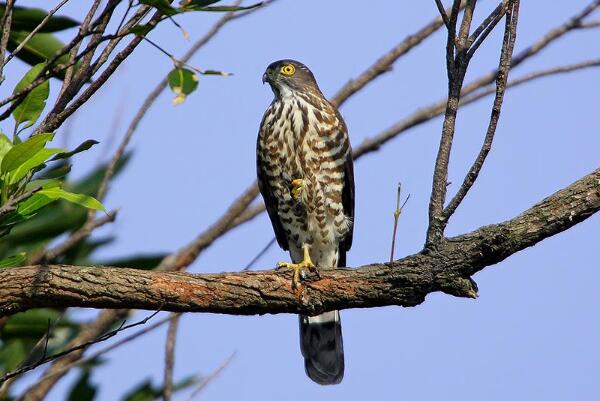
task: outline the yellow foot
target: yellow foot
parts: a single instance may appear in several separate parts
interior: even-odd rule
[[[301,262],[297,263],[279,262],[277,265],[277,269],[281,269],[285,268],[294,270],[294,273],[292,281],[292,288],[297,288],[301,281],[302,276],[302,272],[307,270],[316,273],[320,277],[317,269],[310,258],[309,249],[307,246],[303,246],[304,252],[303,259]]]
[[[300,201],[301,198],[304,181],[303,179],[295,179],[291,182],[292,186],[292,191],[291,189],[292,196],[295,201]]]

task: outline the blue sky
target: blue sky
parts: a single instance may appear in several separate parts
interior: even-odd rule
[[[190,313],[181,318],[175,372],[177,377],[213,371],[235,350],[236,355],[226,370],[197,398],[216,400],[357,400],[368,399],[391,400],[596,400],[600,326],[598,280],[600,219],[595,217],[475,275],[481,294],[476,301],[431,293],[423,304],[413,308],[392,307],[342,311],[346,368],[344,383],[329,388],[316,385],[305,377],[298,342],[297,318],[293,315],[242,317]],[[196,67],[234,72],[232,77],[201,77],[199,88],[182,106],[171,106],[172,93],[164,92],[140,126],[131,146],[135,155],[127,171],[115,181],[105,205],[121,209],[117,222],[102,231],[118,235],[118,241],[99,256],[108,258],[139,252],[167,252],[180,248],[222,214],[229,203],[254,179],[255,142],[259,122],[273,94],[260,80],[265,67],[274,60],[292,57],[310,66],[327,97],[409,34],[438,14],[433,1],[376,1],[368,2],[279,0],[266,9],[230,24],[190,62]],[[598,69],[538,81],[507,92],[494,146],[479,179],[451,221],[447,233],[452,236],[510,218],[598,167],[600,147]],[[432,172],[441,126],[440,117],[409,131],[355,164],[357,203],[354,245],[347,259],[351,267],[388,259],[397,181],[412,196],[401,218],[395,255],[399,257],[419,251],[424,242]],[[393,70],[350,99],[341,110],[355,146],[417,109],[441,98],[446,92],[445,34],[440,31],[398,62]],[[69,121],[71,146],[86,138],[100,139],[102,144],[79,159],[75,174],[83,174],[99,160],[106,160],[149,90],[172,68],[169,59],[144,43],[98,94]],[[162,379],[165,330],[146,336],[114,353],[93,378],[101,387],[97,400],[112,401],[146,377]],[[274,236],[267,217],[263,215],[219,240],[191,266],[192,273],[240,270]],[[460,110],[450,168],[451,196],[478,152],[487,126],[491,97]],[[583,8],[588,2],[577,0],[566,2],[522,2],[516,52]],[[569,33],[538,56],[510,73],[515,77],[537,69],[580,61],[599,55],[598,30]],[[467,81],[496,67],[501,37],[500,31],[494,33],[477,53],[467,76]],[[175,28],[166,23],[149,37],[176,55],[181,54],[190,46]],[[219,15],[194,14],[177,17],[195,41],[212,25]],[[274,246],[257,265],[269,269],[288,256]],[[69,2],[64,13],[81,18],[85,2]],[[496,3],[481,0],[475,20],[480,22]],[[69,379],[54,389],[49,400],[63,400]],[[7,74],[23,71],[15,61]],[[31,6],[46,7],[45,1],[30,1]]]

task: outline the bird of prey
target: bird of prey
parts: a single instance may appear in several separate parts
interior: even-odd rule
[[[281,60],[268,65],[262,81],[269,83],[275,97],[263,116],[257,142],[257,170],[259,187],[279,245],[290,254],[292,263],[280,262],[278,268],[290,268],[294,270],[292,286],[297,287],[306,270],[318,273],[318,269],[346,266],[346,253],[352,245],[354,210],[354,184],[352,154],[346,125],[337,109],[323,96],[311,71],[302,63],[292,60]],[[317,316],[300,316],[300,343],[307,375],[318,384],[336,384],[342,381],[344,370],[344,360],[342,334],[339,311],[330,311]]]

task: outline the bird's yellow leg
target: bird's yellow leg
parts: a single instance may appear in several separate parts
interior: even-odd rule
[[[296,289],[301,280],[301,272],[304,270],[314,271],[318,274],[316,267],[313,263],[310,256],[309,249],[309,245],[303,245],[303,259],[301,262],[297,263],[279,262],[277,265],[277,269],[287,268],[295,270],[292,281],[292,287]]]
[[[304,183],[304,179],[295,179],[291,182],[292,186],[292,191],[291,189],[292,196],[295,201],[300,201],[303,187]]]

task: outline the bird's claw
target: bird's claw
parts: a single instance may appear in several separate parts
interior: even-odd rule
[[[277,269],[290,269],[294,270],[292,281],[292,288],[295,289],[299,287],[302,279],[305,275],[306,270],[312,271],[316,271],[315,266],[311,263],[302,262],[295,264],[296,263],[280,262],[277,265]]]
[[[291,193],[294,200],[296,201],[300,201],[302,195],[302,191],[304,184],[304,180],[302,179],[295,179],[291,181],[292,188]]]

